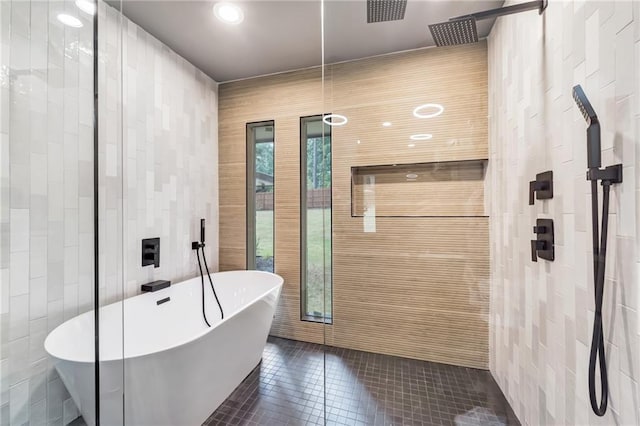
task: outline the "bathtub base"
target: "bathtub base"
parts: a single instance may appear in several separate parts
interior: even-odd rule
[[[233,321],[223,323],[202,338],[189,344],[167,351],[137,359],[132,359],[124,361],[124,402],[124,424],[140,426],[200,426],[226,400],[240,383],[259,365],[269,331],[270,321],[264,321],[273,311],[269,303],[261,301],[234,316]],[[101,425],[122,425],[122,395],[119,389],[108,390],[101,386],[102,394]],[[89,426],[94,426],[92,400],[84,401],[80,394],[79,407]],[[111,377],[122,377],[121,368],[122,362],[101,364],[101,373]]]

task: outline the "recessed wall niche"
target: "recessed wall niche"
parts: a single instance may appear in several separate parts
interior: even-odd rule
[[[351,217],[373,216],[380,217],[461,217],[468,216],[472,217],[485,216],[484,189],[487,160],[476,160],[435,162],[408,164],[373,165],[371,166],[351,167]]]

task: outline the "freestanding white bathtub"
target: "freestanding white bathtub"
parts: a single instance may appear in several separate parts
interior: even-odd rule
[[[100,308],[100,419],[103,426],[125,425],[134,426],[153,425],[188,426],[201,425],[232,392],[260,361],[283,283],[281,276],[261,271],[235,271],[211,274],[225,314],[223,321],[205,275],[206,313],[212,328],[207,327],[202,317],[200,276],[152,293],[147,293]],[[88,425],[95,425],[94,358],[94,312],[90,311],[65,322],[50,333],[45,341],[45,349],[56,361],[56,369]],[[168,297],[170,301],[160,304],[156,302]]]

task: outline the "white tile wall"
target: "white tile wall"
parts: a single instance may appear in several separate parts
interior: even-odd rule
[[[0,331],[0,424],[67,424],[79,414],[42,346],[47,333],[66,320],[93,307],[93,136],[92,113],[93,71],[91,17],[78,10],[72,0],[40,2],[2,0],[0,4]],[[198,236],[199,217],[207,218],[208,262],[217,270],[217,84],[151,36],[101,2],[100,7],[100,171],[101,303],[136,294],[141,283],[160,278],[176,281],[195,274],[195,261],[188,243]],[[140,238],[161,236],[161,268],[140,268]],[[65,28],[55,17],[62,10],[80,17],[85,26],[80,30]]]
[[[550,1],[544,16],[531,12],[498,18],[489,38],[489,94],[490,126],[491,303],[490,368],[523,424],[640,425],[640,243],[640,66],[640,1]],[[586,126],[570,96],[573,84],[581,84],[596,109],[602,124],[603,166],[619,162],[624,165],[624,182],[612,189],[604,314],[610,388],[609,412],[600,419],[591,412],[587,387],[588,355],[594,311],[591,254],[590,188],[586,180]],[[531,229],[537,217],[553,217],[556,229],[556,261],[531,263],[529,240],[533,238]],[[550,169],[554,171],[554,198],[527,206],[528,183],[537,173]]]
[[[100,15],[106,21],[98,25],[108,33],[100,38],[101,48],[108,55],[100,88],[102,93],[112,94],[122,92],[122,132],[109,133],[111,128],[119,126],[120,107],[117,100],[107,100],[100,119],[103,153],[101,192],[104,196],[105,211],[101,234],[103,262],[101,273],[107,287],[103,293],[103,302],[138,294],[140,285],[158,279],[167,279],[176,282],[196,275],[197,262],[189,243],[199,238],[199,219],[206,218],[207,259],[211,268],[217,271],[218,223],[217,108],[217,83],[128,19],[122,18],[116,10],[101,3]],[[141,267],[141,239],[160,236],[161,248],[160,268]],[[124,247],[124,265],[122,259],[120,247]],[[125,71],[121,79],[120,68]],[[120,21],[123,26],[120,34]]]
[[[56,415],[51,394],[46,391],[48,382],[59,380],[42,346],[47,333],[63,319],[57,316],[58,306],[69,306],[70,310],[89,309],[90,305],[78,306],[77,297],[71,289],[78,288],[78,240],[82,237],[93,239],[92,229],[79,230],[78,211],[74,204],[78,189],[77,111],[81,103],[73,77],[78,75],[77,52],[81,43],[91,43],[91,18],[77,13],[72,1],[50,2],[2,1],[0,5],[0,90],[0,129],[2,174],[0,222],[2,227],[0,259],[2,312],[0,338],[1,424],[40,424],[62,422],[62,414]],[[77,30],[65,29],[54,17],[64,8],[77,15],[84,22],[84,28]],[[92,288],[90,276],[82,285]],[[60,394],[67,400],[69,396],[63,388]],[[91,103],[84,102],[84,109],[91,109]],[[74,287],[65,287],[66,282],[73,283]]]

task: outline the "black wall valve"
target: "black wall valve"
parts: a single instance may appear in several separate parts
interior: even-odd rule
[[[538,257],[546,260],[553,261],[554,259],[554,236],[553,219],[537,219],[536,226],[533,227],[533,231],[536,235],[536,239],[531,240],[531,260],[537,262]]]
[[[553,171],[547,171],[536,175],[536,180],[530,181],[529,186],[529,205],[533,205],[536,198],[537,199],[549,199],[553,198]]]
[[[160,238],[152,238],[148,239],[142,239],[142,266],[154,265],[154,268],[158,268],[160,259]]]

